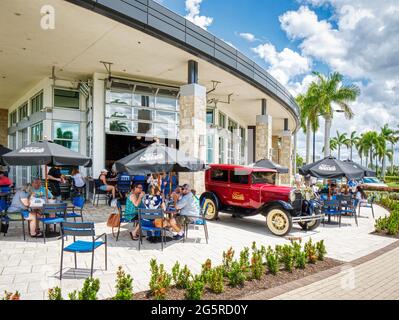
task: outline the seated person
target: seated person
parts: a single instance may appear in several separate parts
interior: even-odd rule
[[[0,193],[3,192],[7,192],[11,191],[9,189],[13,184],[12,180],[10,179],[6,176],[4,171],[0,171]]]
[[[72,171],[71,176],[73,180],[73,185],[74,183],[75,188],[80,189],[81,189],[85,188],[86,184],[84,176],[81,174],[78,168],[74,168]]]
[[[132,221],[137,220],[138,210],[142,205],[143,200],[145,196],[145,194],[143,191],[143,186],[140,184],[134,184],[131,189],[131,192],[127,195],[126,202],[125,212],[124,216],[128,221]],[[139,236],[138,234],[140,230],[139,225],[138,224],[131,233],[130,231],[131,238],[135,241],[139,240]]]
[[[37,178],[36,178],[32,180],[31,195],[36,198],[45,199],[46,199],[46,190],[44,186],[42,186],[42,182],[41,179]],[[53,196],[50,190],[48,190],[48,195],[47,193],[48,198],[53,198]]]
[[[34,212],[29,212],[29,198],[32,191],[31,185],[26,184],[21,189],[17,191],[13,198],[10,206],[7,211],[7,215],[12,218],[13,212],[15,216],[18,212],[18,218],[20,217],[19,213],[22,213],[24,218],[29,221],[29,226],[30,236],[36,238],[44,236],[38,229],[39,224],[38,223],[38,215]]]
[[[113,197],[109,199],[109,205],[114,198],[115,200],[115,187],[111,185],[107,184],[107,178],[108,170],[104,169],[102,169],[100,175],[98,179],[100,184],[100,190],[108,193],[110,192],[112,196]]]
[[[176,210],[180,211],[180,216],[178,221],[180,225],[194,221],[195,217],[200,217],[200,208],[198,202],[195,197],[191,191],[191,188],[188,184],[182,185],[181,194],[176,204]],[[184,232],[180,232],[176,238],[181,238],[184,236]]]
[[[361,186],[357,186],[356,191],[356,199],[357,203],[362,204],[367,204],[368,202],[368,198],[366,194]]]

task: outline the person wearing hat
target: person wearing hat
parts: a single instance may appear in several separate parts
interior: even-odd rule
[[[98,180],[99,180],[100,187],[99,187],[101,191],[104,191],[112,194],[112,198],[110,198],[109,203],[109,205],[114,198],[115,200],[115,187],[111,185],[108,185],[107,182],[106,177],[107,179],[108,170],[106,169],[102,169]]]

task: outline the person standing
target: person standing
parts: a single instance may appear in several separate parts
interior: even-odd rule
[[[48,171],[49,189],[50,189],[52,194],[57,200],[61,200],[61,190],[60,185],[61,183],[65,183],[65,179],[63,175],[61,173],[61,167],[59,166],[54,166]]]

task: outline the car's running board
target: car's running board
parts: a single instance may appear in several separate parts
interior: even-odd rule
[[[325,215],[324,214],[320,214],[318,215],[306,216],[292,217],[292,221],[293,223],[306,222],[315,220],[319,220],[324,219]]]

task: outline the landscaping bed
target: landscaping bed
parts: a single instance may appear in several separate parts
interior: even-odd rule
[[[291,273],[284,270],[280,271],[276,276],[269,273],[265,273],[260,280],[247,280],[243,286],[235,287],[230,287],[227,280],[224,281],[225,292],[218,294],[211,291],[209,288],[205,288],[202,298],[204,300],[233,300],[242,298],[249,295],[259,293],[257,292],[280,286],[285,284],[308,276],[343,264],[343,262],[330,258],[326,258],[322,261],[319,261],[315,264],[309,264],[303,269],[294,269]],[[185,290],[180,289],[173,287],[167,291],[166,300],[185,300]],[[150,300],[154,299],[152,296],[151,291],[146,291],[144,292],[135,293],[133,300]]]
[[[376,199],[376,203],[384,208],[389,211],[389,215],[382,217],[378,218],[375,223],[375,230],[372,234],[380,236],[383,236],[392,238],[399,239],[399,202],[396,194],[384,193],[380,193]]]

